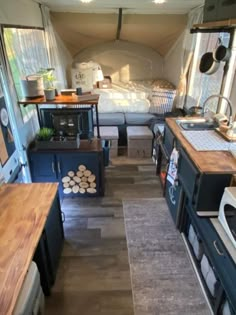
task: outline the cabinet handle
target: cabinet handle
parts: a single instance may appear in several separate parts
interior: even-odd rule
[[[62,222],[65,222],[65,214],[62,210],[61,212]]]
[[[53,161],[52,164],[52,172],[55,173],[55,165]]]
[[[61,173],[60,161],[59,163],[59,160],[57,164],[58,168],[58,172]]]
[[[216,250],[218,254],[218,255],[223,256],[224,256],[224,253],[220,251],[217,245],[217,241],[215,240],[213,243]]]

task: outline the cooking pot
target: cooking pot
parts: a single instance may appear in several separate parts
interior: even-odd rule
[[[226,47],[223,45],[219,45],[215,50],[213,53],[213,57],[215,61],[228,61],[231,55],[231,49]]]
[[[43,80],[42,76],[38,75],[29,75],[25,77],[27,78],[21,80],[21,84],[24,97],[29,98],[33,98],[37,97],[45,95],[44,94]]]
[[[204,73],[209,75],[215,73],[218,69],[220,65],[220,62],[215,60],[214,60],[212,52],[207,52],[201,57],[200,66],[199,64],[199,69],[201,73]]]

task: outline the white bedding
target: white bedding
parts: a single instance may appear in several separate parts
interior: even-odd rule
[[[171,110],[172,105],[172,101],[168,95],[166,93],[167,89],[159,88],[161,87],[157,85],[161,82],[169,82],[162,80],[147,80],[143,81],[131,81],[126,83],[120,82],[112,83],[112,89],[95,89],[94,93],[100,95],[98,106],[99,112],[104,113],[122,112],[127,113],[162,113]],[[162,93],[157,95],[157,91]]]
[[[144,91],[134,91],[121,86],[117,84],[112,84],[113,88],[111,89],[94,89],[94,93],[100,95],[98,105],[99,112],[104,112],[108,113],[117,112],[122,112],[127,113],[125,112],[145,113],[149,112],[150,104],[148,98],[148,94]]]

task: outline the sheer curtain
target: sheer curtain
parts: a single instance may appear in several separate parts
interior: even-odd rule
[[[42,14],[43,22],[43,23],[45,31],[45,35],[49,58],[50,67],[53,67],[55,70],[55,75],[57,79],[56,85],[58,90],[59,90],[63,89],[67,87],[66,75],[65,68],[63,62],[63,58],[61,57],[59,48],[56,37],[50,18],[50,13],[49,8],[43,5],[40,6]]]
[[[194,24],[197,24],[202,22],[203,16],[203,7],[200,7],[193,10],[191,10],[188,16],[188,20],[187,27],[185,31],[185,34],[183,48],[182,62],[180,79],[179,80],[179,84],[177,88],[177,91],[173,107],[176,108],[183,108],[184,106],[187,93],[187,78],[190,67],[193,57],[195,47],[196,43],[196,34],[192,34],[191,35],[190,30]]]
[[[4,39],[6,50],[7,55],[10,67],[12,76],[17,93],[18,98],[21,99],[23,95],[21,87],[21,79],[26,76],[34,74],[40,70],[40,68],[47,68],[49,65],[47,52],[45,43],[44,32],[43,30],[23,28],[6,27],[8,28],[4,28]],[[35,106],[27,106],[27,108],[21,107],[22,114],[24,122],[30,119],[32,115],[32,110]]]

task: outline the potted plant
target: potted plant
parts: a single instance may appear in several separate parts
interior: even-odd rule
[[[42,127],[36,135],[36,147],[39,148],[50,148],[51,144],[51,139],[54,134],[54,130],[50,128]]]
[[[55,98],[55,89],[56,89],[54,84],[56,80],[55,76],[53,72],[54,72],[54,68],[47,68],[45,69],[43,68],[39,70],[38,73],[39,74],[42,76],[44,85],[44,92],[46,100],[54,100]]]

